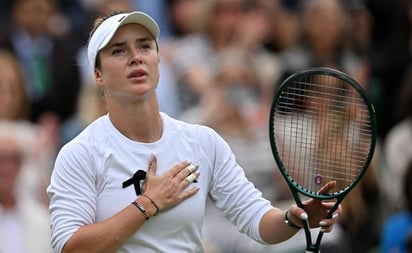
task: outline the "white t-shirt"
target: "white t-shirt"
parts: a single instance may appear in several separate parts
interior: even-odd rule
[[[215,203],[238,228],[255,240],[262,241],[259,232],[259,223],[264,213],[272,207],[270,202],[261,197],[261,193],[247,180],[241,167],[237,164],[230,148],[224,140],[208,127],[186,123],[173,119],[162,113],[164,128],[162,139],[153,143],[141,143],[130,140],[119,132],[112,124],[107,114],[95,121],[74,139],[63,147],[57,157],[49,188],[52,237],[52,247],[60,253],[64,245],[80,227],[107,219],[127,206],[137,198],[133,185],[122,189],[122,183],[133,176],[138,169],[147,171],[152,154],[156,155],[158,163],[157,173],[161,174],[179,162],[186,160],[199,164],[200,176],[197,181],[201,191],[180,204],[149,219],[123,246],[118,252],[203,252],[202,241],[202,229],[204,220],[206,199],[210,196]]]

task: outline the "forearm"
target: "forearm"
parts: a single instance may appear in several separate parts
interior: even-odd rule
[[[74,233],[73,235],[63,248],[63,253],[68,253],[72,252],[81,253],[83,252],[92,253],[104,252],[105,253],[118,251],[127,240],[145,223],[146,219],[139,209],[133,205],[129,205],[123,209],[123,210],[111,217],[101,222],[84,226]],[[152,205],[147,199],[141,197],[136,201],[144,206],[151,217],[156,211]]]
[[[263,240],[267,243],[272,244],[279,243],[288,239],[295,235],[299,230],[295,228],[291,227],[284,223],[284,219],[285,211],[277,208],[274,208],[265,213],[260,222],[259,228],[260,234]]]

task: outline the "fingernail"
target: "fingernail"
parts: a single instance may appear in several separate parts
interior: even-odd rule
[[[332,218],[335,219],[337,219],[339,215],[340,214],[336,213],[334,214],[333,214]]]
[[[300,217],[302,220],[307,220],[308,219],[308,215],[306,213],[302,213],[301,212]]]
[[[320,232],[325,232],[326,231],[325,228],[320,228]]]
[[[327,224],[328,223],[324,221],[320,221],[319,224],[319,226],[326,226]]]

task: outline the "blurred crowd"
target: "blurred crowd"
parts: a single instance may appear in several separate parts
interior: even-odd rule
[[[106,113],[104,99],[95,85],[93,72],[89,67],[85,51],[89,32],[96,17],[118,11],[142,10],[154,17],[160,26],[160,79],[157,91],[161,110],[179,119],[212,127],[228,141],[249,179],[276,205],[293,201],[288,189],[278,171],[271,151],[268,133],[268,119],[272,98],[278,86],[288,75],[305,68],[317,66],[331,67],[346,72],[362,85],[375,107],[378,125],[378,142],[374,157],[366,176],[343,202],[344,216],[340,218],[337,233],[325,237],[321,252],[412,252],[412,190],[406,185],[411,185],[412,157],[412,0],[406,0],[123,0],[0,0],[0,253],[50,252],[48,224],[48,200],[45,192],[57,151],[96,118]],[[205,248],[212,253],[272,252],[275,247],[257,244],[236,231],[211,205],[205,221]],[[286,243],[278,252],[301,252],[305,243]]]

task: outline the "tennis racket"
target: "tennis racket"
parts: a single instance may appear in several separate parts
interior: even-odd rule
[[[336,204],[330,209],[325,218],[330,218],[344,198],[362,178],[368,168],[374,152],[377,133],[374,107],[368,100],[362,87],[353,79],[344,73],[330,68],[311,68],[293,74],[286,79],[279,87],[274,97],[270,113],[270,139],[272,151],[277,164],[291,191],[294,199],[299,207],[303,208],[301,196],[311,198],[326,200],[336,199]],[[304,224],[306,240],[306,252],[319,252],[323,232],[319,232],[315,242],[312,241],[309,224],[307,220]],[[329,181],[336,181],[334,188],[326,194],[318,191]]]

